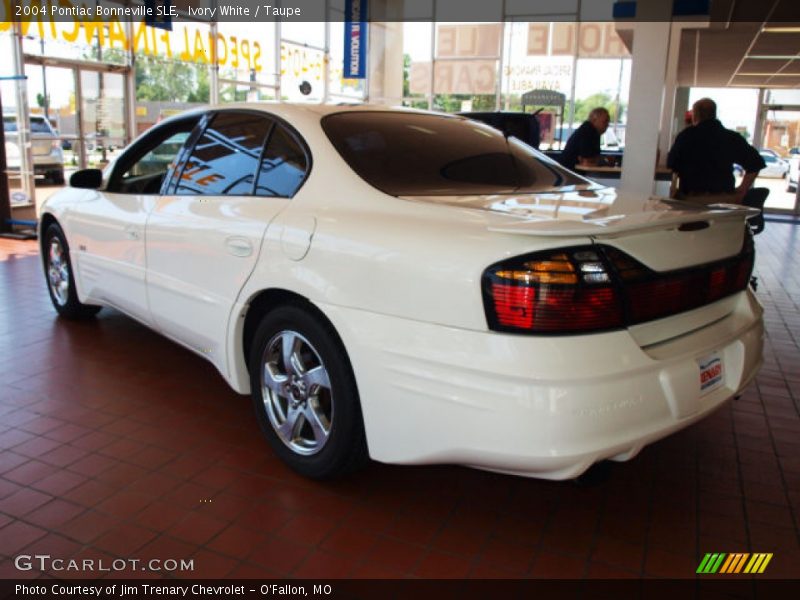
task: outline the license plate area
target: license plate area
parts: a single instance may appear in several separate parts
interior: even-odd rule
[[[724,366],[722,357],[719,352],[714,352],[698,359],[697,361],[699,372],[700,398],[709,394],[723,385],[724,381]]]

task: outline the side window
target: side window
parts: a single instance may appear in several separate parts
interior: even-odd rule
[[[153,149],[148,152],[128,169],[122,176],[122,181],[125,182],[133,178],[159,173],[163,176],[190,135],[190,131],[183,131],[174,134],[162,142]]]
[[[270,138],[261,163],[255,195],[264,196],[292,197],[302,184],[307,173],[308,165],[305,153],[302,148],[290,133],[282,126],[278,125]]]
[[[174,163],[184,144],[199,121],[200,115],[165,124],[154,129],[123,153],[117,161],[108,183],[107,191],[117,193],[131,193],[158,194],[165,176]]]
[[[263,147],[273,123],[267,116],[251,113],[230,111],[218,113],[195,145],[179,179],[176,191],[177,195],[249,195],[253,193],[254,178],[257,171]]]

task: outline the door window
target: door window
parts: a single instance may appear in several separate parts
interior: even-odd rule
[[[256,194],[262,196],[293,197],[305,179],[308,167],[308,162],[304,150],[289,132],[279,124],[271,135],[260,166]]]
[[[164,178],[169,170],[175,163],[178,155],[200,119],[200,115],[164,124],[156,128],[128,149],[119,159],[109,180],[107,191],[119,193],[133,193],[156,194],[160,192]]]
[[[252,195],[254,187],[254,178],[257,171],[263,148],[273,124],[273,120],[266,116],[247,112],[226,111],[216,115],[211,123],[195,145],[185,165],[177,186],[176,193],[180,195]]]
[[[162,142],[157,146],[148,152],[128,169],[122,176],[123,181],[128,181],[134,178],[158,173],[165,174],[189,136],[190,132],[186,131],[182,131],[174,134]]]

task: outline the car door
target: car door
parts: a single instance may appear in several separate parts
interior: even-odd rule
[[[89,301],[113,306],[147,324],[152,324],[145,286],[146,265],[145,242],[145,227],[147,219],[157,200],[167,172],[200,120],[200,115],[165,123],[138,140],[118,159],[104,187],[96,191],[72,210],[68,218],[71,253],[74,258],[80,288]]]
[[[155,322],[160,331],[209,358],[220,370],[225,371],[225,341],[230,313],[238,295],[254,268],[268,225],[287,205],[306,177],[310,160],[306,145],[286,126],[262,111],[225,110],[215,113],[177,173],[170,193],[157,201],[147,224],[147,281],[148,297]]]

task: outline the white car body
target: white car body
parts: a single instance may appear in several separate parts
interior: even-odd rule
[[[761,151],[760,153],[766,164],[765,168],[759,171],[758,177],[778,178],[782,178],[786,176],[789,171],[789,163],[785,160],[777,156],[771,151]]]
[[[228,196],[164,196],[69,188],[51,196],[44,206],[41,228],[58,221],[68,239],[80,302],[113,306],[209,360],[237,393],[251,392],[243,339],[249,307],[264,290],[284,290],[305,298],[329,320],[346,350],[357,382],[369,455],[379,462],[412,464],[453,463],[501,472],[555,479],[576,477],[600,459],[629,460],[648,444],[698,421],[728,401],[753,379],[762,361],[762,309],[749,288],[696,309],[613,331],[571,335],[522,335],[489,330],[481,289],[482,273],[502,259],[546,249],[601,244],[622,250],[658,272],[734,257],[744,244],[746,208],[699,206],[647,199],[636,212],[618,213],[614,189],[577,190],[521,195],[396,197],[377,190],[356,174],[333,145],[320,124],[326,114],[386,108],[246,104],[219,108],[267,111],[291,124],[306,142],[314,159],[309,176],[293,199]],[[701,363],[710,357],[721,362],[721,383],[701,393]],[[701,229],[684,228],[684,224],[700,222]]]
[[[800,171],[800,155],[793,155],[789,160],[789,164],[790,166],[787,178],[787,192],[796,191],[796,187],[798,183],[798,175]]]

